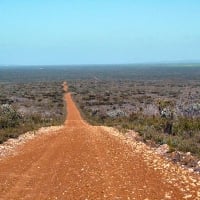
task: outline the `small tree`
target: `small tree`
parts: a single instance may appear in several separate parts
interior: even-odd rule
[[[163,121],[165,121],[164,128],[164,133],[169,134],[173,134],[173,121],[174,117],[173,113],[172,108],[174,105],[174,103],[170,101],[159,101],[158,109],[159,109],[160,114],[161,118],[162,118],[166,119]]]

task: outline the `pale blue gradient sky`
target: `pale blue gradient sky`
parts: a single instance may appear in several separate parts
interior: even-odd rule
[[[28,65],[47,64],[92,64],[115,63],[157,62],[163,62],[192,61],[200,60],[200,0],[169,0],[165,1],[157,0],[74,0],[28,0],[0,0],[0,64]]]

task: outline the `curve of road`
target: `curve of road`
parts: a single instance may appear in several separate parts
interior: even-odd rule
[[[174,172],[166,171],[166,169],[156,169],[148,164],[145,160],[144,153],[145,149],[142,151],[134,151],[131,145],[126,143],[118,137],[114,136],[101,127],[97,127],[89,125],[82,119],[78,110],[71,97],[70,93],[67,93],[67,86],[65,82],[64,89],[66,91],[65,98],[67,105],[67,118],[63,128],[53,133],[41,135],[20,146],[17,150],[17,155],[9,156],[0,161],[0,200],[12,200],[33,199],[37,200],[56,199],[82,200],[120,199],[153,200],[170,199],[174,200],[187,199],[200,199],[199,191],[200,187],[199,177],[189,173],[183,172],[185,178],[179,177],[170,183],[167,179],[168,173],[174,173],[178,175],[179,168]]]

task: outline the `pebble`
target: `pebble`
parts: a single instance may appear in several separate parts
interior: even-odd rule
[[[186,195],[182,198],[187,199],[192,197],[192,195],[190,194],[188,195]]]
[[[61,129],[64,126],[52,126],[50,127],[43,127],[36,131],[30,131],[25,133],[21,135],[16,139],[8,139],[7,141],[0,145],[0,159],[1,159],[6,156],[11,154],[15,154],[16,153],[15,151],[16,147],[20,145],[25,143],[25,142],[34,138],[38,135],[40,135],[46,133],[52,133],[57,131]]]

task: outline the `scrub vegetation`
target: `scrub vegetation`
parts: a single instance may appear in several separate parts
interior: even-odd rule
[[[4,142],[9,138],[15,138],[19,136],[19,135],[28,131],[37,129],[44,126],[48,126],[62,124],[64,120],[64,105],[63,100],[62,87],[61,82],[50,82],[52,83],[44,82],[37,82],[33,83],[1,83],[0,86],[0,143]]]
[[[137,131],[145,142],[152,142],[156,145],[168,144],[171,152],[177,150],[185,152],[190,152],[200,157],[200,81],[194,78],[195,74],[186,78],[187,74],[170,79],[165,74],[157,76],[156,72],[155,76],[150,76],[151,80],[141,78],[141,80],[127,79],[113,79],[115,80],[100,79],[96,77],[93,79],[74,81],[69,82],[71,91],[74,99],[77,103],[84,117],[92,124],[99,125],[113,126],[118,128],[123,131],[129,129]]]
[[[200,64],[191,64],[189,67],[183,64],[163,64],[161,65],[121,65],[99,66],[48,66],[20,68],[11,68],[9,69],[5,67],[0,69],[0,143],[11,137],[14,138],[20,134],[30,130],[37,129],[38,127],[58,124],[62,124],[65,115],[64,110],[62,83],[65,79],[68,83],[69,89],[82,114],[90,123],[94,124],[112,126],[116,127],[122,130],[131,129],[138,131],[145,142],[153,141],[155,145],[168,144],[171,151],[180,150],[185,152],[189,151],[196,155],[200,156],[200,79]]]

